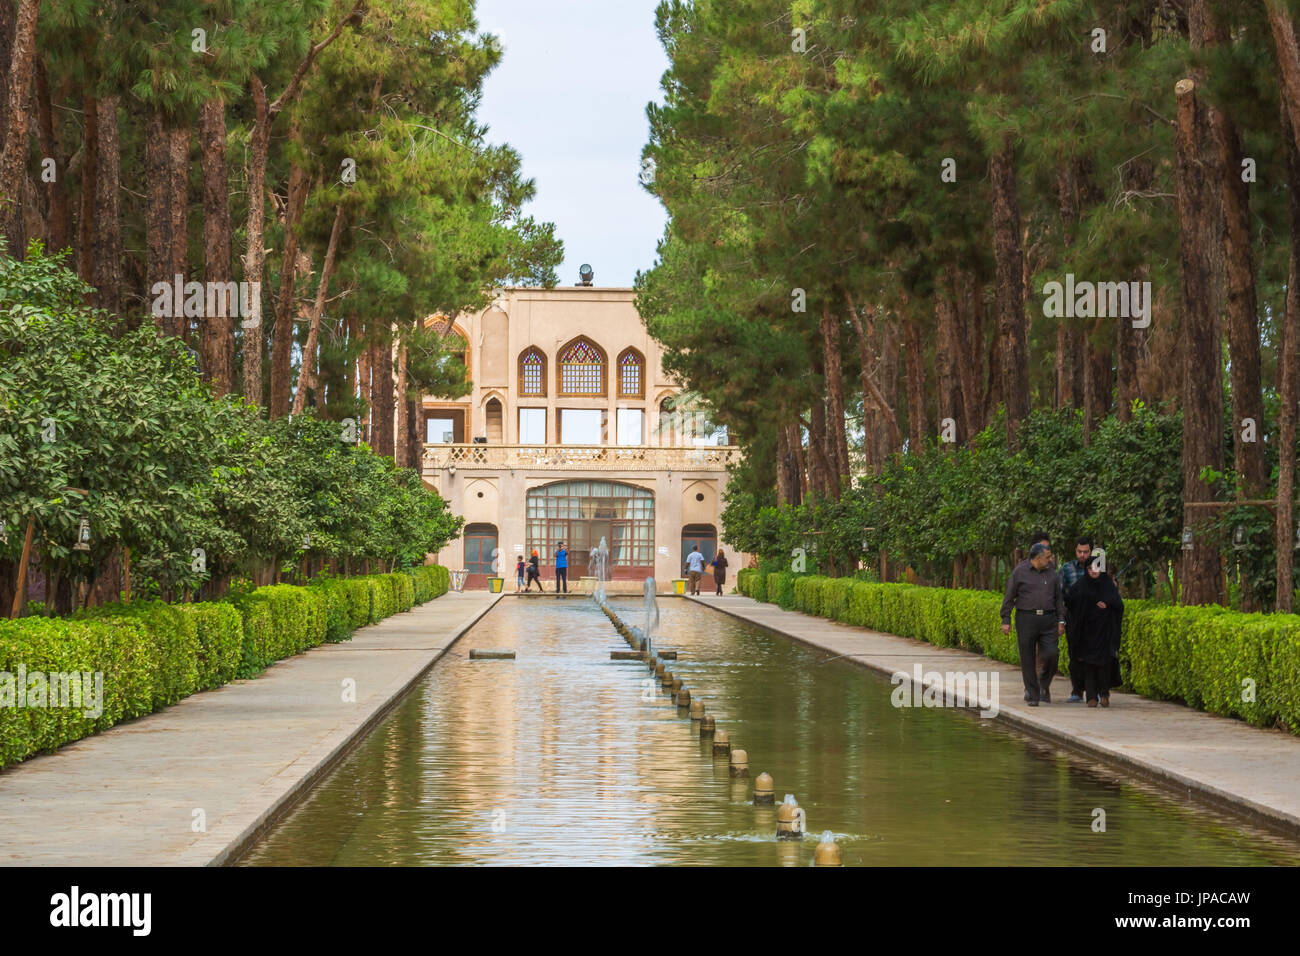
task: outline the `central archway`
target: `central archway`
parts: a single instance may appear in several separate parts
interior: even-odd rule
[[[527,551],[537,548],[541,564],[553,568],[555,547],[558,540],[566,542],[572,579],[586,574],[591,551],[604,536],[611,551],[611,577],[620,580],[643,579],[654,574],[654,494],[650,490],[616,481],[592,479],[555,482],[528,490],[526,520]]]

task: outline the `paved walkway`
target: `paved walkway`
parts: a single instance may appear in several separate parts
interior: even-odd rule
[[[847,659],[888,675],[903,673],[910,687],[914,665],[921,664],[924,672],[980,671],[998,674],[999,719],[1148,776],[1192,790],[1214,801],[1249,810],[1293,834],[1300,834],[1300,738],[1282,731],[1258,729],[1236,720],[1200,712],[1178,704],[1147,699],[1131,694],[1114,692],[1109,710],[1062,703],[1070,693],[1069,680],[1058,676],[1052,687],[1053,704],[1030,708],[1024,701],[1020,669],[967,651],[936,647],[917,640],[885,634],[791,611],[738,595],[687,598],[789,636],[834,655],[855,655]],[[945,689],[950,700],[957,696],[951,683]]]
[[[261,676],[193,695],[166,709],[67,745],[54,754],[34,757],[0,773],[0,865],[215,865],[225,862],[272,817],[324,772],[501,596],[480,592],[452,593],[358,631],[350,642],[324,645],[274,665]],[[355,680],[355,703],[343,702],[344,681]],[[206,832],[195,832],[198,810],[205,816]]]

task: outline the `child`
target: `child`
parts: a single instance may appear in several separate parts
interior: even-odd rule
[[[520,554],[517,561],[516,572],[516,593],[520,591],[523,587],[525,582],[525,563],[522,554]]]

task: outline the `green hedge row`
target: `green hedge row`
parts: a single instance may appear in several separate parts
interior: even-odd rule
[[[1218,607],[1175,607],[1130,599],[1126,604],[1121,651],[1121,669],[1127,685],[1142,696],[1173,700],[1218,714],[1240,718],[1258,726],[1281,726],[1300,734],[1300,615],[1247,614]],[[741,570],[736,581],[739,593],[791,609],[870,629],[976,652],[1018,666],[1019,654],[1014,629],[1007,635],[1001,634],[1000,595],[991,592],[863,582],[850,579]],[[1068,647],[1062,638],[1060,664],[1062,673],[1068,673]]]
[[[216,602],[170,605],[155,600],[107,606],[64,619],[32,617],[0,621],[0,768],[171,704],[195,692],[259,674],[272,663],[323,643],[348,640],[356,629],[447,593],[450,575],[445,567],[426,566],[396,573],[353,578],[323,578],[304,586],[272,585]],[[93,677],[83,693],[78,683],[64,689],[51,684],[45,693],[60,695],[58,703],[33,697],[34,706],[17,706],[28,701],[30,681],[19,677],[36,674],[102,673],[102,700],[94,706]],[[69,701],[81,700],[81,706],[48,706]]]

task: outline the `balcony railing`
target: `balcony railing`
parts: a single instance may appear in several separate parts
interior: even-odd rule
[[[425,471],[438,471],[452,466],[469,469],[569,469],[603,471],[656,471],[676,469],[683,471],[722,471],[731,463],[740,459],[740,449],[734,446],[626,446],[463,444],[426,444],[423,458]]]

